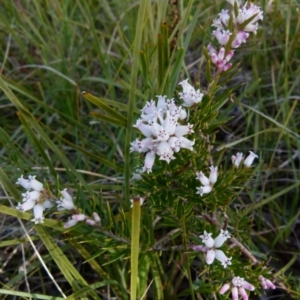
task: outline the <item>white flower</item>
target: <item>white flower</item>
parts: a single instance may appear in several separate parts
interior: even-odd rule
[[[34,190],[37,191],[42,191],[44,188],[42,183],[35,179],[36,176],[32,176],[30,175],[28,176],[29,180],[28,178],[29,184],[29,188]]]
[[[193,105],[198,103],[201,102],[202,98],[203,98],[204,94],[200,93],[200,92],[199,88],[196,92],[195,88],[188,83],[188,79],[187,79],[180,82],[179,85],[181,85],[184,91],[179,93],[181,99],[185,102],[185,106],[190,107]]]
[[[210,185],[210,180],[209,182],[208,176],[207,178],[201,170],[200,172],[196,172],[196,179],[200,180],[201,184],[205,185],[203,186]]]
[[[213,31],[213,35],[217,38],[218,41],[221,46],[226,45],[229,40],[231,34],[232,36],[232,33],[228,30],[223,30],[219,28],[217,28],[217,29]]]
[[[173,159],[175,159],[174,152],[179,152],[182,147],[192,151],[193,149],[194,142],[184,137],[184,136],[193,132],[193,124],[184,125],[180,125],[178,121],[185,119],[187,115],[186,111],[181,106],[177,106],[173,99],[167,99],[166,96],[157,96],[158,98],[157,104],[152,100],[146,104],[142,110],[141,118],[138,119],[134,127],[138,128],[145,137],[145,138],[141,140],[137,139],[131,143],[130,151],[133,152],[146,153],[144,165],[140,173],[145,172],[150,173],[154,164],[156,155],[160,156],[160,160],[165,160],[168,164]],[[139,175],[138,178],[142,178]]]
[[[230,234],[228,232],[221,229],[221,233],[219,234],[217,238],[214,239],[211,237],[212,233],[208,233],[204,230],[204,234],[200,236],[200,237],[207,248],[206,251],[201,250],[206,253],[206,263],[210,265],[214,262],[215,258],[220,261],[224,268],[225,268],[229,265],[231,265],[231,259],[233,258],[228,258],[222,250],[216,249],[220,247],[221,247],[228,238],[230,238]]]
[[[27,211],[31,209],[35,206],[36,202],[37,201],[31,200],[29,200],[24,202],[21,204],[20,202],[16,208],[17,209],[23,212]]]
[[[39,204],[36,204],[33,208],[34,215],[34,219],[33,219],[30,221],[35,222],[35,224],[42,223],[44,223],[43,210],[44,210],[43,205]]]
[[[238,300],[239,296],[238,295],[240,294],[242,296],[243,300],[248,300],[249,298],[245,290],[246,289],[250,291],[252,291],[255,289],[253,285],[244,280],[245,279],[238,276],[237,277],[233,277],[233,278],[231,283],[227,283],[222,286],[219,292],[220,294],[224,294],[225,293],[231,288],[232,298],[234,300]],[[232,285],[232,289],[231,287]]]
[[[259,276],[259,280],[263,289],[269,289],[267,288],[276,289],[276,286],[268,279],[267,279],[261,275]]]
[[[37,200],[40,198],[40,192],[36,191],[30,191],[32,192],[27,191],[26,193],[22,193],[23,198],[23,202],[30,200],[36,201]]]
[[[145,157],[145,161],[143,169],[143,171],[145,171],[149,174],[151,171],[152,173],[152,168],[155,161],[155,153],[154,151],[151,151],[147,152],[147,153]]]
[[[21,177],[17,179],[17,180],[16,184],[19,185],[20,185],[24,188],[28,190],[29,188],[30,190],[30,183],[28,179],[24,179],[22,174]]]
[[[218,167],[211,166],[210,169],[210,174],[209,178],[206,177],[202,171],[198,172],[196,172],[196,179],[200,180],[200,181],[203,185],[203,186],[195,188],[198,190],[196,194],[200,194],[200,196],[203,196],[203,194],[206,194],[211,192],[212,190],[212,186],[215,182],[216,183],[218,175]]]
[[[67,188],[64,188],[61,192],[62,195],[64,199],[67,199],[65,200],[73,202],[73,200],[71,196],[67,191]]]
[[[249,167],[251,166],[255,158],[259,158],[258,157],[254,152],[250,151],[248,152],[250,153],[244,161],[244,166]]]
[[[231,158],[232,162],[236,168],[237,167],[238,167],[243,158],[243,153],[239,152],[237,154],[232,156]]]
[[[58,210],[63,210],[65,209],[70,210],[75,208],[75,206],[73,202],[73,198],[71,196],[67,191],[67,188],[66,188],[61,191],[61,195],[64,197],[59,199],[61,200],[57,201],[56,200]]]
[[[75,208],[75,206],[73,202],[74,201],[69,201],[66,199],[60,198],[60,200],[58,201],[56,201],[58,210],[63,210],[65,209],[70,210]]]
[[[218,167],[211,166],[210,169],[209,182],[212,184],[216,183],[218,175]]]
[[[212,187],[210,185],[206,185],[206,186],[197,187],[195,188],[199,191],[196,192],[196,194],[200,194],[201,198],[203,195],[203,194],[207,194],[211,192],[212,191]]]

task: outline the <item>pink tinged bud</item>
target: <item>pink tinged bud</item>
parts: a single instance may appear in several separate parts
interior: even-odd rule
[[[87,219],[87,216],[83,214],[76,214],[72,216],[72,219],[78,222],[79,221],[83,221]]]
[[[231,291],[232,295],[232,300],[238,300],[238,288],[236,287],[232,287]]]
[[[219,293],[222,294],[226,293],[229,289],[230,288],[230,284],[228,283],[227,283],[223,285],[220,290]]]
[[[231,237],[228,231],[225,231],[221,229],[220,232],[221,230],[221,232],[214,241],[214,247],[218,248],[222,246],[226,240],[230,238]]]
[[[219,51],[218,55],[218,59],[219,61],[224,59],[225,52],[225,48],[223,46]]]
[[[206,258],[206,263],[210,265],[211,264],[213,263],[216,255],[215,250],[211,249],[207,251]]]
[[[93,217],[95,221],[95,222],[100,223],[101,223],[101,219],[97,213],[95,212],[93,213]]]
[[[217,182],[218,172],[218,167],[211,166],[210,168],[210,172],[209,181],[212,185],[213,184]]]
[[[230,51],[229,51],[225,58],[225,59],[227,62],[233,57],[234,53],[234,51],[232,50]]]
[[[210,55],[213,53],[216,53],[216,49],[210,44],[208,44],[207,49]]]
[[[244,288],[240,287],[238,290],[240,295],[241,295],[243,300],[248,300],[248,296]]]
[[[216,53],[211,53],[210,55],[211,61],[214,63],[212,64],[217,64],[218,60],[218,57]]]
[[[36,223],[34,224],[43,223],[44,223],[43,210],[44,210],[43,205],[38,204],[34,206],[33,210],[34,216],[35,218],[30,221],[32,221]]]
[[[198,172],[196,172],[196,179],[200,180],[201,184],[204,184],[202,185],[206,186],[210,184],[210,180],[206,177],[202,171]]]
[[[85,221],[87,225],[94,226],[96,225],[96,221],[90,219],[86,219]]]
[[[61,193],[64,199],[68,201],[73,202],[73,200],[71,196],[67,191],[67,188],[66,188],[62,190]]]
[[[27,190],[27,192],[22,194],[23,197],[23,201],[34,200],[34,201],[38,200],[40,196],[40,192],[38,191],[34,191],[28,192]]]
[[[21,204],[19,203],[17,207],[15,208],[17,209],[24,212],[29,210],[33,208],[35,206],[36,202],[37,201],[32,200],[28,200],[26,201]]]
[[[222,72],[225,72],[233,66],[231,65],[233,64],[229,63],[227,64],[222,68]]]
[[[21,177],[17,179],[17,180],[16,184],[19,185],[20,185],[24,188],[28,190],[30,187],[30,185],[29,180],[23,178],[23,175],[21,175]]]
[[[250,151],[248,152],[250,153],[244,161],[244,166],[249,167],[251,166],[255,158],[259,158],[258,157],[254,152]]]
[[[269,289],[267,288],[276,289],[276,287],[270,280],[265,278],[261,275],[260,274],[259,279],[264,290],[265,289]]]
[[[276,289],[276,286],[268,279],[266,279],[267,287],[272,289]]]
[[[34,178],[37,176],[29,176],[29,184],[30,188],[36,191],[40,191],[44,189],[43,186],[43,184]]]
[[[248,282],[244,280],[241,286],[246,289],[250,291],[254,291],[255,289],[255,287],[251,284]]]
[[[77,221],[73,219],[70,219],[69,221],[64,224],[64,228],[69,228],[77,224]]]
[[[208,233],[205,231],[204,230],[204,234],[199,236],[202,240],[202,241],[206,246],[206,247],[210,248],[214,246],[214,239],[211,237],[212,233]]]
[[[208,185],[204,186],[203,186],[199,188],[197,187],[196,189],[198,190],[196,194],[200,194],[200,196],[203,196],[203,194],[207,194],[211,192],[212,191],[212,187]]]

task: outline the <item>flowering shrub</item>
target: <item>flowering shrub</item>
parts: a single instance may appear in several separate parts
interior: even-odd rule
[[[147,282],[148,273],[160,274],[162,268],[159,253],[166,262],[175,254],[176,268],[180,269],[181,260],[187,261],[187,275],[192,293],[207,293],[198,280],[209,283],[209,292],[222,295],[230,291],[232,299],[249,299],[249,293],[261,287],[265,289],[276,289],[267,261],[259,261],[248,248],[250,221],[243,219],[243,210],[233,204],[240,191],[253,175],[259,156],[250,150],[247,157],[240,151],[228,159],[228,148],[220,156],[215,146],[217,130],[228,120],[217,119],[220,109],[225,103],[231,92],[221,90],[221,84],[236,73],[235,53],[258,29],[259,23],[263,18],[263,11],[253,3],[232,0],[230,10],[223,10],[213,22],[212,42],[205,49],[207,60],[207,87],[193,87],[191,78],[176,82],[177,89],[171,96],[168,88],[163,89],[163,83],[159,82],[163,92],[147,102],[140,111],[133,126],[138,137],[130,143],[130,151],[136,162],[141,162],[141,166],[131,179],[131,200],[123,201],[123,207],[109,207],[98,213],[94,211],[97,204],[94,195],[89,200],[94,203],[87,208],[79,193],[75,201],[71,195],[75,192],[69,192],[66,187],[56,195],[30,174],[26,180],[22,175],[15,183],[28,191],[22,194],[23,201],[15,208],[23,212],[33,210],[34,217],[33,222],[37,225],[44,223],[44,212],[48,209],[49,217],[58,216],[58,224],[76,238],[79,231],[85,243],[91,242],[85,235],[92,237],[91,241],[97,241],[95,254],[85,257],[86,261],[92,261],[101,247],[101,256],[109,257],[108,265],[127,256],[131,258],[131,269],[125,263],[121,272],[115,272],[109,277],[96,262],[94,266],[108,284],[113,286],[114,292],[118,297],[127,291],[129,280],[123,278],[124,274],[131,273],[131,299],[136,300],[135,291],[139,290],[139,299],[147,293],[148,287],[142,285],[138,286],[138,275]],[[168,294],[172,289],[170,285],[174,277],[160,284],[155,280],[155,289],[162,290],[164,285]],[[144,263],[145,272],[139,272],[138,263]],[[111,113],[113,109],[102,103],[102,108]],[[119,114],[121,126],[126,126]],[[193,275],[190,270],[190,264],[193,264]],[[162,232],[167,234],[160,238]],[[76,190],[80,193],[81,186]]]

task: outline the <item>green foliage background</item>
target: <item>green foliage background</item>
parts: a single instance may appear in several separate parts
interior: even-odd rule
[[[62,295],[52,283],[51,273],[69,299],[98,299],[115,296],[119,299],[129,299],[131,212],[129,208],[130,173],[139,162],[139,156],[128,154],[129,142],[138,134],[131,127],[145,102],[159,94],[178,95],[178,81],[187,77],[204,91],[208,88],[205,57],[202,49],[211,39],[211,22],[222,9],[229,6],[225,1],[88,1],[37,1],[4,1],[0,5],[1,66],[0,95],[1,114],[0,125],[1,232],[0,250],[2,254],[1,293],[6,300],[12,295],[29,300],[26,282],[31,286],[30,293],[38,293],[37,299],[61,299]],[[247,242],[255,255],[263,260],[271,256],[270,265],[289,293],[280,290],[277,294],[278,299],[299,298],[299,150],[299,124],[300,120],[299,97],[299,2],[290,0],[273,0],[272,11],[268,10],[256,36],[251,38],[250,46],[237,52],[234,59],[241,71],[231,79],[223,82],[224,89],[219,90],[215,100],[221,108],[217,119],[206,120],[203,116],[203,123],[208,122],[213,134],[213,160],[225,170],[230,168],[230,156],[239,151],[255,150],[259,157],[252,181],[247,175],[235,188],[243,188],[231,207],[239,212],[228,216],[234,227],[239,229],[238,237]],[[186,248],[192,237],[198,243],[197,235],[188,236],[197,228],[190,217],[198,214],[192,205],[186,206],[184,202],[173,203],[172,187],[167,179],[159,174],[154,183],[145,179],[144,186],[136,187],[136,193],[161,191],[158,201],[149,200],[142,210],[142,229],[138,292],[139,299],[146,293],[149,299],[209,299],[208,292],[216,292],[218,288],[196,278],[199,272],[195,253],[178,251],[172,247],[184,240]],[[62,226],[65,216],[53,212],[48,215],[44,226],[32,226],[30,214],[17,211],[13,208],[21,199],[21,191],[13,184],[21,174],[36,174],[58,196],[61,189],[68,187],[73,193],[77,205],[87,214],[98,211],[103,221],[103,233],[83,225],[65,231]],[[48,267],[47,272],[33,254],[31,239]],[[195,170],[201,170],[205,165],[197,165],[189,170],[191,179]],[[230,175],[223,172],[220,185],[230,180]],[[164,220],[153,230],[153,223],[159,216]],[[188,196],[192,204],[197,201],[192,190]],[[139,16],[139,7],[145,6],[145,17]],[[266,10],[268,1],[255,1]],[[26,275],[18,270],[26,265]],[[188,198],[184,188],[181,197]],[[214,124],[220,128],[215,135]]]

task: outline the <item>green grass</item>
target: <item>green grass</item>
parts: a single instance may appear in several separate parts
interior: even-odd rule
[[[178,1],[177,5],[165,1],[57,1],[3,1],[0,5],[1,70],[0,119],[1,238],[0,247],[2,264],[0,278],[2,285],[0,293],[4,299],[29,299],[36,293],[36,299],[61,299],[66,295],[71,299],[130,298],[131,213],[129,199],[136,193],[147,193],[148,200],[141,210],[141,228],[137,296],[142,299],[209,299],[208,292],[214,293],[214,299],[226,299],[216,293],[218,285],[210,286],[207,275],[197,278],[208,266],[203,264],[201,252],[199,256],[188,249],[190,242],[198,243],[202,228],[192,216],[204,213],[196,210],[193,202],[185,203],[175,202],[167,179],[154,172],[155,179],[145,179],[144,186],[133,186],[130,181],[131,173],[140,161],[138,156],[128,152],[129,143],[139,134],[131,127],[145,102],[159,94],[178,96],[178,82],[188,77],[204,91],[208,90],[203,49],[211,39],[211,23],[221,9],[230,6],[224,1]],[[238,184],[241,189],[227,214],[235,236],[247,244],[257,258],[268,264],[282,289],[277,289],[272,299],[300,299],[299,264],[299,227],[300,79],[299,2],[290,0],[273,0],[273,12],[266,12],[257,34],[244,49],[237,50],[234,59],[241,71],[223,86],[232,90],[232,102],[222,89],[216,94],[215,103],[221,107],[217,120],[212,119],[207,127],[232,117],[212,133],[212,158],[225,170],[230,167],[230,157],[237,152],[253,150],[260,155],[253,174],[246,174]],[[71,191],[77,205],[88,215],[97,210],[102,218],[103,228],[99,231],[81,224],[66,231],[62,226],[66,216],[53,210],[47,215],[44,226],[34,226],[29,221],[33,216],[13,209],[21,199],[21,190],[14,183],[21,174],[34,174],[56,194],[66,186]],[[208,162],[204,158],[200,165],[193,165],[190,171],[204,169]],[[264,8],[268,1],[255,1]],[[207,148],[202,157],[210,157]],[[42,266],[37,251],[47,267]],[[184,176],[179,174],[177,179],[185,181]],[[18,271],[26,265],[26,273]],[[228,179],[223,172],[223,183]],[[61,292],[55,287],[54,280],[60,288]],[[141,10],[145,4],[145,17]]]

